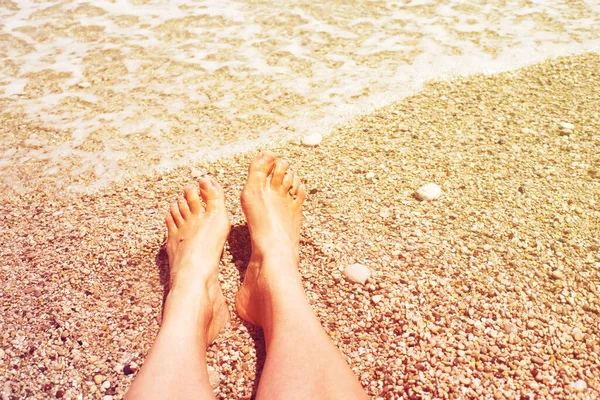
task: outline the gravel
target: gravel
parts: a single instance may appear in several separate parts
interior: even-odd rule
[[[600,396],[600,173],[600,95],[597,89],[600,55],[587,53],[493,76],[480,75],[429,84],[418,94],[334,129],[316,148],[289,143],[273,145],[272,150],[288,159],[306,182],[311,193],[306,203],[300,267],[308,297],[329,336],[343,353],[372,398],[596,398]],[[84,194],[52,189],[54,176],[30,190],[3,186],[0,204],[0,391],[10,398],[66,398],[120,399],[133,379],[158,330],[163,297],[165,255],[161,248],[165,233],[162,218],[170,202],[192,178],[190,167],[154,175],[132,177],[101,191]],[[207,353],[219,399],[249,398],[265,352],[260,333],[235,317]],[[234,226],[222,260],[220,280],[232,311],[233,301],[249,249],[238,198],[251,154],[241,154],[215,162],[194,164],[194,172],[213,174],[225,187]],[[36,129],[10,116],[0,120],[0,134],[25,137]],[[437,182],[444,194],[434,202],[420,202],[413,193],[424,182]],[[342,278],[345,267],[359,262],[372,272],[363,286]],[[561,135],[558,123],[572,121],[577,128],[574,135]]]

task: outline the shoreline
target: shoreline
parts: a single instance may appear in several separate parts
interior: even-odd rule
[[[308,298],[328,333],[346,356],[372,398],[396,396],[513,398],[519,395],[592,398],[600,395],[600,160],[600,96],[594,86],[600,77],[600,55],[589,52],[490,76],[480,74],[427,84],[421,92],[335,128],[316,149],[285,143],[266,148],[289,160],[311,191],[305,206],[300,265]],[[3,193],[2,301],[3,305],[0,375],[10,382],[13,396],[41,398],[62,389],[65,398],[121,397],[133,376],[123,374],[124,366],[141,363],[157,331],[163,292],[157,266],[163,261],[158,254],[164,233],[161,219],[169,203],[186,184],[207,172],[218,178],[225,190],[234,228],[221,263],[221,284],[230,307],[240,281],[238,268],[250,257],[238,198],[252,152],[161,173],[127,179],[94,193],[61,195],[41,188],[20,194],[8,187]],[[250,397],[262,346],[258,333],[242,324],[231,307],[233,318],[230,326],[209,349],[209,363],[221,375],[217,398]],[[345,282],[340,270],[356,261],[368,266],[373,274],[366,286]],[[442,196],[435,202],[419,202],[413,196],[415,189],[430,181],[442,186]],[[560,122],[575,124],[570,134],[561,133]],[[96,375],[104,377],[100,384],[93,383]]]

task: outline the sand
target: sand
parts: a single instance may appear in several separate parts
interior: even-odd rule
[[[330,337],[337,344],[372,398],[595,398],[600,396],[600,97],[600,55],[586,53],[490,77],[481,75],[430,84],[420,93],[336,129],[315,149],[292,143],[274,145],[271,150],[290,161],[309,187],[301,246],[301,269],[307,295]],[[198,174],[211,173],[225,188],[234,226],[222,260],[220,279],[234,318],[209,351],[209,363],[220,376],[217,398],[250,398],[265,354],[260,332],[236,318],[232,305],[250,249],[238,198],[252,153],[182,168],[164,174],[133,177],[96,193],[79,194],[53,190],[54,185],[39,183],[35,191],[2,186],[0,217],[0,390],[5,398],[122,398],[158,331],[164,290],[161,278],[165,260],[161,247],[165,233],[162,219],[170,201]],[[367,265],[373,274],[365,285],[348,283],[341,271],[352,262]],[[430,181],[441,186],[441,198],[430,202],[417,201],[413,192]],[[0,134],[26,138],[32,128],[13,120],[1,121]],[[575,125],[573,131],[563,131],[561,121]]]

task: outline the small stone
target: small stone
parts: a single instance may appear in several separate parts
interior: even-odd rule
[[[94,382],[99,385],[105,380],[104,376],[99,374],[94,376]]]
[[[101,387],[105,390],[109,388],[111,384],[109,380],[107,380],[103,382]]]
[[[205,176],[205,173],[202,171],[196,168],[191,168],[190,174],[192,178],[199,179]]]
[[[56,391],[55,396],[57,398],[63,398],[63,397],[65,394],[64,390],[59,389],[59,390]]]
[[[0,348],[0,360],[2,360],[4,358],[5,352],[4,350]]]
[[[242,353],[244,354],[248,354],[250,351],[251,350],[249,346],[246,346],[242,347]]]
[[[504,330],[506,334],[512,334],[517,332],[518,330],[517,326],[514,323],[510,322],[505,322],[503,326],[503,330]]]
[[[559,270],[553,270],[550,275],[553,279],[557,280],[561,280],[564,279],[564,274]]]
[[[533,356],[532,358],[531,356],[531,361],[536,364],[544,364],[544,360],[541,358],[537,356]]]
[[[218,372],[211,366],[208,366],[208,371],[209,381],[211,385],[213,388],[217,388],[219,386],[220,382],[220,376]]]
[[[131,366],[130,364],[123,366],[123,371],[124,375],[130,375],[134,373],[135,373],[135,371]]]
[[[526,324],[527,328],[530,329],[534,329],[537,325],[537,321],[535,320],[528,320]]]
[[[80,82],[78,84],[79,89],[80,88],[88,88],[92,85],[88,82],[84,81]]]
[[[113,400],[113,396],[111,395],[105,395],[103,398],[103,400]]]
[[[577,327],[573,329],[572,334],[573,338],[578,341],[581,341],[583,338],[583,332]]]
[[[566,122],[560,122],[559,125],[561,129],[566,130],[574,130],[575,126],[573,124]]]
[[[347,266],[343,273],[345,278],[349,281],[355,283],[365,284],[369,278],[371,274],[370,270],[367,266],[360,264],[357,263]]]
[[[375,173],[373,172],[368,172],[365,176],[366,179],[373,179],[375,177]]]
[[[62,340],[66,340],[69,336],[69,332],[66,330],[64,330],[61,334],[61,338]]]
[[[320,144],[323,139],[323,135],[316,133],[308,135],[307,135],[303,137],[301,142],[303,146],[310,147],[314,147]]]
[[[587,389],[587,384],[585,381],[581,380],[577,380],[576,382],[572,383],[572,386],[574,390],[578,391],[582,391]]]
[[[416,195],[419,200],[430,201],[434,200],[440,197],[441,193],[441,188],[437,184],[433,183],[429,183],[422,186],[416,191]]]
[[[383,298],[385,296],[381,295],[373,295],[371,298],[372,302],[375,304],[379,303]]]

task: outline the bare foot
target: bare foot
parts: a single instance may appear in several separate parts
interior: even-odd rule
[[[306,197],[306,190],[299,177],[292,171],[288,169],[289,165],[287,161],[276,159],[272,153],[260,152],[250,164],[247,181],[241,195],[241,204],[248,223],[252,245],[252,254],[243,283],[236,296],[236,307],[241,318],[260,326],[264,326],[265,316],[272,308],[269,304],[273,288],[276,287],[280,290],[302,290],[299,273],[297,272],[300,230],[302,219],[302,205]]]
[[[166,301],[175,296],[183,297],[198,296],[200,319],[206,328],[207,345],[212,342],[229,319],[229,312],[218,281],[218,267],[224,245],[230,230],[230,224],[225,205],[224,193],[218,183],[212,178],[202,178],[198,185],[187,185],[184,190],[184,196],[180,196],[171,206],[170,211],[166,216],[166,224],[168,229],[167,250],[170,268],[170,291]],[[169,307],[165,307],[164,319],[168,317]],[[202,199],[206,205],[206,209],[202,203]]]

